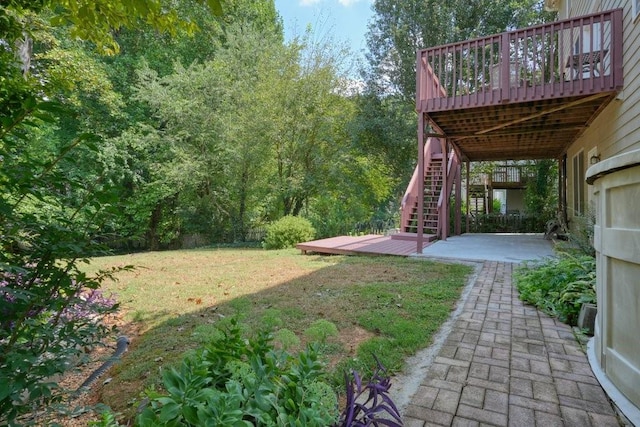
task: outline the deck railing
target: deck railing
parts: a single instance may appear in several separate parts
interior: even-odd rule
[[[402,231],[411,222],[411,208],[417,203],[418,199],[420,180],[424,181],[428,165],[430,164],[433,152],[440,152],[440,140],[433,138],[428,138],[425,144],[423,153],[424,157],[425,170],[422,177],[419,176],[418,167],[416,166],[413,174],[406,191],[401,202],[401,219],[400,224]]]
[[[616,90],[622,86],[622,9],[608,11],[555,22],[462,42],[420,50],[417,55],[417,111],[429,111],[469,107],[591,93],[595,91]]]
[[[524,185],[531,179],[535,178],[536,174],[528,167],[520,165],[500,165],[495,167],[491,175],[491,184],[505,184]]]

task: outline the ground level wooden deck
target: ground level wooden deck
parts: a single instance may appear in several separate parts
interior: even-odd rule
[[[342,236],[313,241],[299,244],[295,246],[304,253],[311,252],[329,254],[352,255],[356,254],[379,255],[385,255],[408,256],[417,253],[417,244],[415,240],[409,240],[393,239],[389,236],[373,235],[367,235],[363,236]],[[423,248],[428,246],[432,243],[425,238],[425,242]]]

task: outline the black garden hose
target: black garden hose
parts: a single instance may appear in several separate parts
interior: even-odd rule
[[[121,355],[126,351],[130,342],[126,336],[121,336],[117,338],[117,342],[116,349],[113,355],[107,360],[99,367],[91,373],[91,374],[77,389],[74,394],[74,396],[77,396],[86,391],[87,391],[91,384],[97,379],[116,362],[120,360]]]

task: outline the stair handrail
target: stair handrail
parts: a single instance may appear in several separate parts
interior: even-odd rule
[[[418,177],[419,169],[417,164],[401,203],[401,220],[400,225],[402,231],[409,224],[411,213],[411,207],[418,199],[419,185]],[[433,138],[429,137],[425,142],[423,154],[424,158],[424,168],[422,180],[424,181],[432,156],[432,150]]]
[[[446,197],[447,199],[452,191],[455,178],[455,170],[459,164],[458,156],[455,150],[451,150],[450,154],[447,155],[448,158],[446,174],[446,189],[442,186],[438,201],[437,207],[438,213],[438,217],[437,236],[443,239],[443,230],[445,229],[448,222],[448,212],[444,209]]]

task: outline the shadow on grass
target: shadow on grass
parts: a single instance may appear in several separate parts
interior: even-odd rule
[[[337,382],[341,381],[344,369],[353,368],[365,374],[375,368],[374,353],[391,372],[401,369],[405,358],[431,343],[432,337],[452,311],[471,271],[469,267],[455,264],[438,264],[431,261],[393,257],[356,257],[287,255],[309,271],[281,281],[275,280],[273,285],[213,305],[198,303],[210,299],[211,295],[195,298],[186,292],[180,296],[180,301],[198,308],[187,313],[174,315],[160,307],[158,312],[145,313],[145,321],[169,317],[133,339],[129,352],[111,371],[112,381],[100,390],[101,401],[129,417],[133,416],[137,400],[145,388],[159,386],[161,369],[177,364],[188,353],[219,336],[219,327],[234,317],[239,319],[248,335],[264,327],[292,330],[301,340],[301,348],[312,338],[304,334],[315,320],[326,319],[337,326],[338,335],[327,339],[322,353]],[[287,276],[275,260],[266,274]],[[220,292],[219,287],[211,285],[211,293]]]

